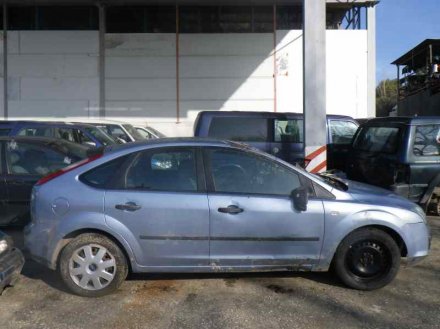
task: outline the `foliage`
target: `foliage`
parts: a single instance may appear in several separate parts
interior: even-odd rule
[[[389,114],[397,104],[397,79],[391,80],[387,79],[380,82],[376,88],[376,116],[378,117],[385,116],[389,116]]]

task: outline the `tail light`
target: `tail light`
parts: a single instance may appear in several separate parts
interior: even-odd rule
[[[34,185],[39,186],[40,186],[58,177],[71,171],[94,161],[102,157],[102,154],[98,154],[91,157],[85,159],[81,161],[75,163],[69,166],[52,173],[42,178]]]

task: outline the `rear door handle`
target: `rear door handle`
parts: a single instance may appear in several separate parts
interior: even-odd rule
[[[141,206],[136,204],[137,203],[132,202],[128,202],[125,204],[120,204],[115,206],[116,209],[119,210],[128,211],[133,212],[141,209]]]
[[[231,214],[235,215],[243,212],[244,210],[235,205],[230,205],[230,206],[222,208],[218,208],[218,212],[223,213]]]

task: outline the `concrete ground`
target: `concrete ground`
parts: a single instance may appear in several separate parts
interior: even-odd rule
[[[230,275],[155,275],[131,276],[116,294],[98,299],[88,299],[77,297],[66,292],[57,274],[29,260],[26,264],[20,281],[15,287],[7,289],[0,298],[0,329],[36,328],[107,328],[117,329],[122,328],[267,328],[406,328],[440,328],[440,219],[430,218],[433,235],[431,255],[416,267],[402,268],[395,281],[383,289],[371,292],[362,292],[349,289],[343,286],[328,273],[286,273]],[[20,240],[20,232],[9,231],[16,239]]]

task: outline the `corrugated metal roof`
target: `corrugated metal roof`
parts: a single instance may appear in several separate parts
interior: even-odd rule
[[[391,64],[398,65],[407,65],[412,64],[413,60],[418,56],[422,56],[422,60],[426,62],[426,58],[425,54],[428,49],[429,45],[433,45],[433,52],[439,54],[440,54],[440,39],[426,39],[418,45],[391,63]]]

